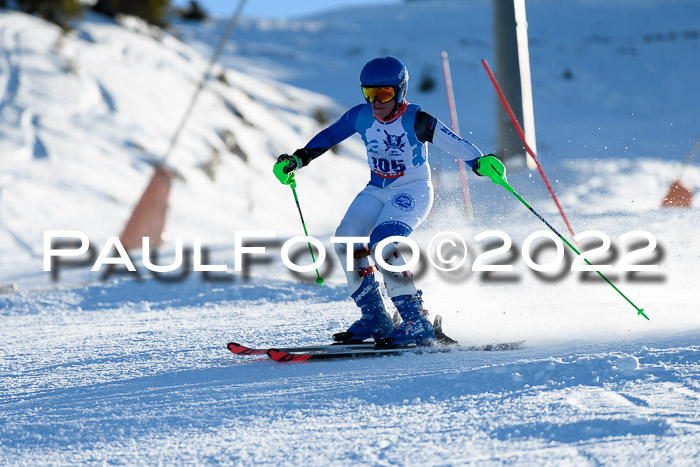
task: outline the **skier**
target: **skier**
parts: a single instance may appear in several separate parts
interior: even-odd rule
[[[478,159],[484,155],[475,145],[458,136],[439,120],[406,101],[408,70],[401,61],[392,56],[372,59],[363,68],[360,75],[360,84],[366,103],[351,108],[334,123],[316,135],[305,147],[279,157],[273,171],[282,183],[286,183],[290,172],[306,166],[314,159],[355,133],[359,133],[366,146],[369,167],[371,171],[369,183],[354,199],[335,233],[337,237],[369,237],[368,246],[354,245],[354,270],[347,271],[347,248],[345,244],[336,244],[336,252],[346,274],[349,292],[361,311],[361,317],[344,332],[333,335],[334,341],[348,343],[362,341],[371,337],[381,346],[416,344],[431,345],[436,342],[435,332],[422,303],[422,292],[416,289],[410,270],[397,273],[381,269],[387,293],[404,321],[396,329],[385,307],[377,277],[376,245],[383,239],[393,236],[408,236],[428,216],[434,197],[427,148],[428,142],[465,161],[478,176]],[[399,267],[406,264],[395,245],[388,244],[382,251],[386,264]]]

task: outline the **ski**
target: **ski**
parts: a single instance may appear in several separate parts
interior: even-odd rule
[[[426,346],[419,346],[415,344],[410,344],[406,346],[392,346],[390,342],[381,342],[377,343],[371,340],[358,342],[339,342],[328,344],[278,348],[252,348],[233,342],[227,343],[227,348],[236,355],[249,356],[260,356],[264,355],[277,362],[298,362],[312,360],[357,358],[377,357],[389,355],[399,355],[405,353],[431,353],[455,351],[495,351],[514,350],[520,348],[525,341],[518,341],[478,346],[460,346],[457,341],[449,337],[443,332],[441,315],[437,315],[433,324],[437,341],[436,345]]]
[[[287,351],[280,349],[272,349],[268,350],[267,354],[269,358],[279,363],[296,362],[302,362],[312,360],[345,359],[358,358],[366,358],[399,355],[409,353],[413,354],[472,351],[506,351],[519,349],[525,342],[525,340],[519,341],[507,342],[496,344],[490,344],[478,346],[465,346],[452,344],[446,345],[439,344],[430,346],[418,346],[414,344],[405,347],[387,348],[369,348],[323,351],[325,350],[300,352]]]
[[[293,347],[281,348],[277,350],[291,353],[298,352],[311,352],[326,351],[332,349],[336,349],[337,351],[359,349],[373,349],[376,344],[372,341],[364,342],[346,344],[338,343]],[[237,355],[249,356],[262,355],[266,355],[270,348],[253,348],[234,342],[229,342],[227,345],[228,350]]]
[[[306,346],[279,348],[275,350],[293,353],[294,352],[312,352],[332,350],[336,351],[354,349],[373,349],[376,343],[371,339],[366,341],[335,342],[327,344],[321,344]],[[262,355],[267,355],[269,348],[253,348],[234,342],[229,342],[227,345],[228,350],[237,355],[249,356]],[[436,335],[439,329],[438,341],[443,342],[453,341],[442,333],[441,326],[441,317],[437,316],[435,320]],[[397,311],[393,316],[394,326],[401,324],[401,319]]]

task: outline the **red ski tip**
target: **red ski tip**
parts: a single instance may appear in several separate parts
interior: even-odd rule
[[[312,358],[312,355],[308,354],[293,354],[275,349],[271,349],[267,351],[267,356],[276,362],[284,363],[287,362],[301,362],[306,361]]]
[[[267,349],[255,349],[244,346],[234,342],[227,343],[227,348],[233,353],[239,355],[263,355],[267,354]]]

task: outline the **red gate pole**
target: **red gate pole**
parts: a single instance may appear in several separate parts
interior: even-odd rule
[[[497,81],[490,68],[486,60],[482,58],[481,62],[485,69],[491,81],[494,86],[499,97],[507,112],[527,151],[532,157],[536,164],[538,171],[545,183],[547,188],[557,207],[569,231],[574,238],[575,234],[569,222],[547,177],[542,168],[536,155],[526,142],[525,135]]]

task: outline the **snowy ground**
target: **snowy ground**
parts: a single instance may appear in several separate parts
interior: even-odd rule
[[[234,357],[223,346],[230,339],[257,345],[300,344],[324,341],[339,323],[346,324],[355,317],[339,283],[323,289],[289,280],[255,280],[235,287],[206,285],[195,279],[178,286],[124,281],[89,288],[9,296],[2,300],[2,376],[0,464],[153,463],[326,464],[330,463],[409,464],[519,463],[592,464],[696,464],[700,439],[700,371],[697,320],[693,331],[662,330],[664,317],[653,313],[651,323],[643,322],[623,307],[610,306],[606,314],[594,309],[581,310],[601,333],[596,338],[571,328],[566,310],[554,315],[549,307],[525,311],[501,308],[503,300],[486,312],[486,303],[471,302],[483,311],[465,314],[461,331],[452,320],[445,328],[454,335],[473,334],[472,343],[494,338],[480,324],[500,322],[501,334],[531,339],[523,350],[498,353],[452,353],[311,364],[277,364],[257,358]],[[603,288],[595,289],[602,304],[616,302]],[[549,294],[539,289],[530,293],[549,304]],[[520,326],[533,320],[540,332],[532,333]],[[579,338],[554,339],[556,329]],[[514,318],[498,319],[501,312]],[[511,296],[515,287],[502,290]]]
[[[643,319],[606,284],[582,284],[574,275],[549,283],[534,279],[532,272],[516,264],[516,282],[486,280],[467,270],[443,277],[430,270],[421,280],[428,308],[444,315],[446,332],[464,343],[476,344],[528,339],[522,350],[496,353],[453,353],[305,364],[278,364],[257,357],[235,357],[223,347],[232,340],[256,346],[322,343],[357,317],[338,270],[328,275],[325,287],[300,283],[278,262],[276,250],[270,250],[271,265],[252,265],[250,279],[234,273],[231,282],[206,282],[198,275],[176,284],[115,278],[102,285],[6,295],[0,298],[1,395],[0,464],[88,463],[319,464],[337,463],[396,464],[592,464],[691,465],[698,462],[700,439],[700,333],[696,276],[698,240],[677,236],[662,225],[697,219],[697,214],[659,211],[663,219],[646,225],[668,249],[660,267],[663,282],[638,282],[621,273],[610,273],[620,288],[649,314],[650,322]],[[585,221],[606,230],[616,224],[622,232],[647,219],[642,215],[620,216],[589,215]],[[538,229],[524,217],[497,227],[510,234],[517,246],[528,229]],[[81,268],[62,272],[68,283],[88,274]],[[231,262],[232,250],[217,250],[213,263]]]
[[[565,33],[543,28],[547,23],[535,6],[530,17],[531,35],[543,34],[534,43],[536,108],[546,169],[576,233],[594,229],[610,236],[614,250],[590,259],[614,266],[607,276],[651,318],[647,321],[605,282],[588,282],[562,268],[541,279],[523,262],[524,239],[545,226],[510,195],[486,180],[469,179],[476,219],[467,222],[454,191],[446,190],[434,216],[413,236],[424,250],[435,235],[450,231],[467,241],[469,258],[459,270],[443,274],[432,268],[417,276],[428,309],[445,317],[445,332],[467,345],[527,339],[522,350],[503,352],[458,352],[304,364],[276,364],[264,358],[233,356],[224,347],[229,340],[257,346],[323,343],[358,317],[338,267],[327,272],[323,289],[293,276],[280,262],[279,249],[269,248],[263,264],[252,263],[249,278],[239,271],[205,281],[200,273],[168,282],[156,279],[138,263],[143,280],[115,273],[103,281],[86,266],[61,269],[57,283],[42,268],[42,232],[47,229],[85,229],[99,250],[108,235],[117,235],[151,173],[148,156],[161,153],[206,60],[194,50],[210,51],[212,29],[184,29],[185,44],[90,18],[54,48],[59,31],[31,17],[0,12],[0,78],[6,92],[1,102],[0,285],[18,289],[0,297],[0,465],[152,464],[320,465],[329,464],[697,465],[700,461],[700,259],[700,210],[658,208],[696,134],[697,90],[686,85],[698,72],[692,18],[698,6],[678,0],[661,12],[649,1],[618,31],[609,20],[629,10],[631,2],[582,1],[574,9],[580,26]],[[228,85],[213,82],[173,164],[186,176],[173,185],[169,231],[190,246],[196,234],[212,249],[211,263],[234,265],[232,231],[276,229],[280,241],[300,231],[292,196],[273,179],[268,169],[276,153],[300,144],[320,126],[313,113],[321,108],[331,114],[358,97],[335,95],[332,99],[295,88],[291,84],[331,93],[323,84],[355,72],[363,57],[345,49],[326,79],[302,74],[299,60],[331,53],[334,30],[340,39],[359,24],[353,11],[306,21],[248,24],[240,29],[245,46],[227,54],[227,65],[241,59]],[[343,208],[366,178],[356,140],[299,174],[299,192],[310,233],[327,244]],[[463,16],[486,31],[485,8],[477,3],[447,2],[438,10],[413,1],[400,18],[401,24],[435,28],[428,15]],[[510,183],[564,235],[567,231],[536,173],[511,173]],[[492,229],[508,234],[514,246],[491,261],[512,264],[514,271],[487,274],[471,271],[476,256],[498,247],[474,238]],[[451,41],[464,45],[465,57],[450,49],[455,69],[478,76],[470,64],[491,47],[479,30],[467,29]],[[481,83],[468,93],[488,117],[462,120],[475,131],[474,140],[488,150],[493,92]],[[658,245],[631,262],[659,266],[657,271],[631,274],[622,270],[623,261],[646,243],[620,237],[640,229],[650,233]],[[563,57],[578,57],[572,82],[536,70],[560,70]],[[232,156],[220,134],[229,127],[250,160]],[[222,153],[215,181],[201,174],[213,147]],[[270,53],[276,52],[288,84],[270,83]],[[700,189],[700,169],[692,165],[684,174],[684,183]],[[441,110],[441,95],[415,93],[416,100]],[[657,71],[675,62],[684,67],[681,76]],[[348,175],[325,182],[317,175],[331,170]],[[298,56],[275,47],[294,42]],[[664,42],[644,42],[647,34],[662,34]],[[254,38],[267,26],[267,45]],[[171,260],[172,242],[165,247],[163,261]],[[439,51],[444,45],[428,41],[424,47]],[[548,249],[538,259],[545,264],[553,255]]]

